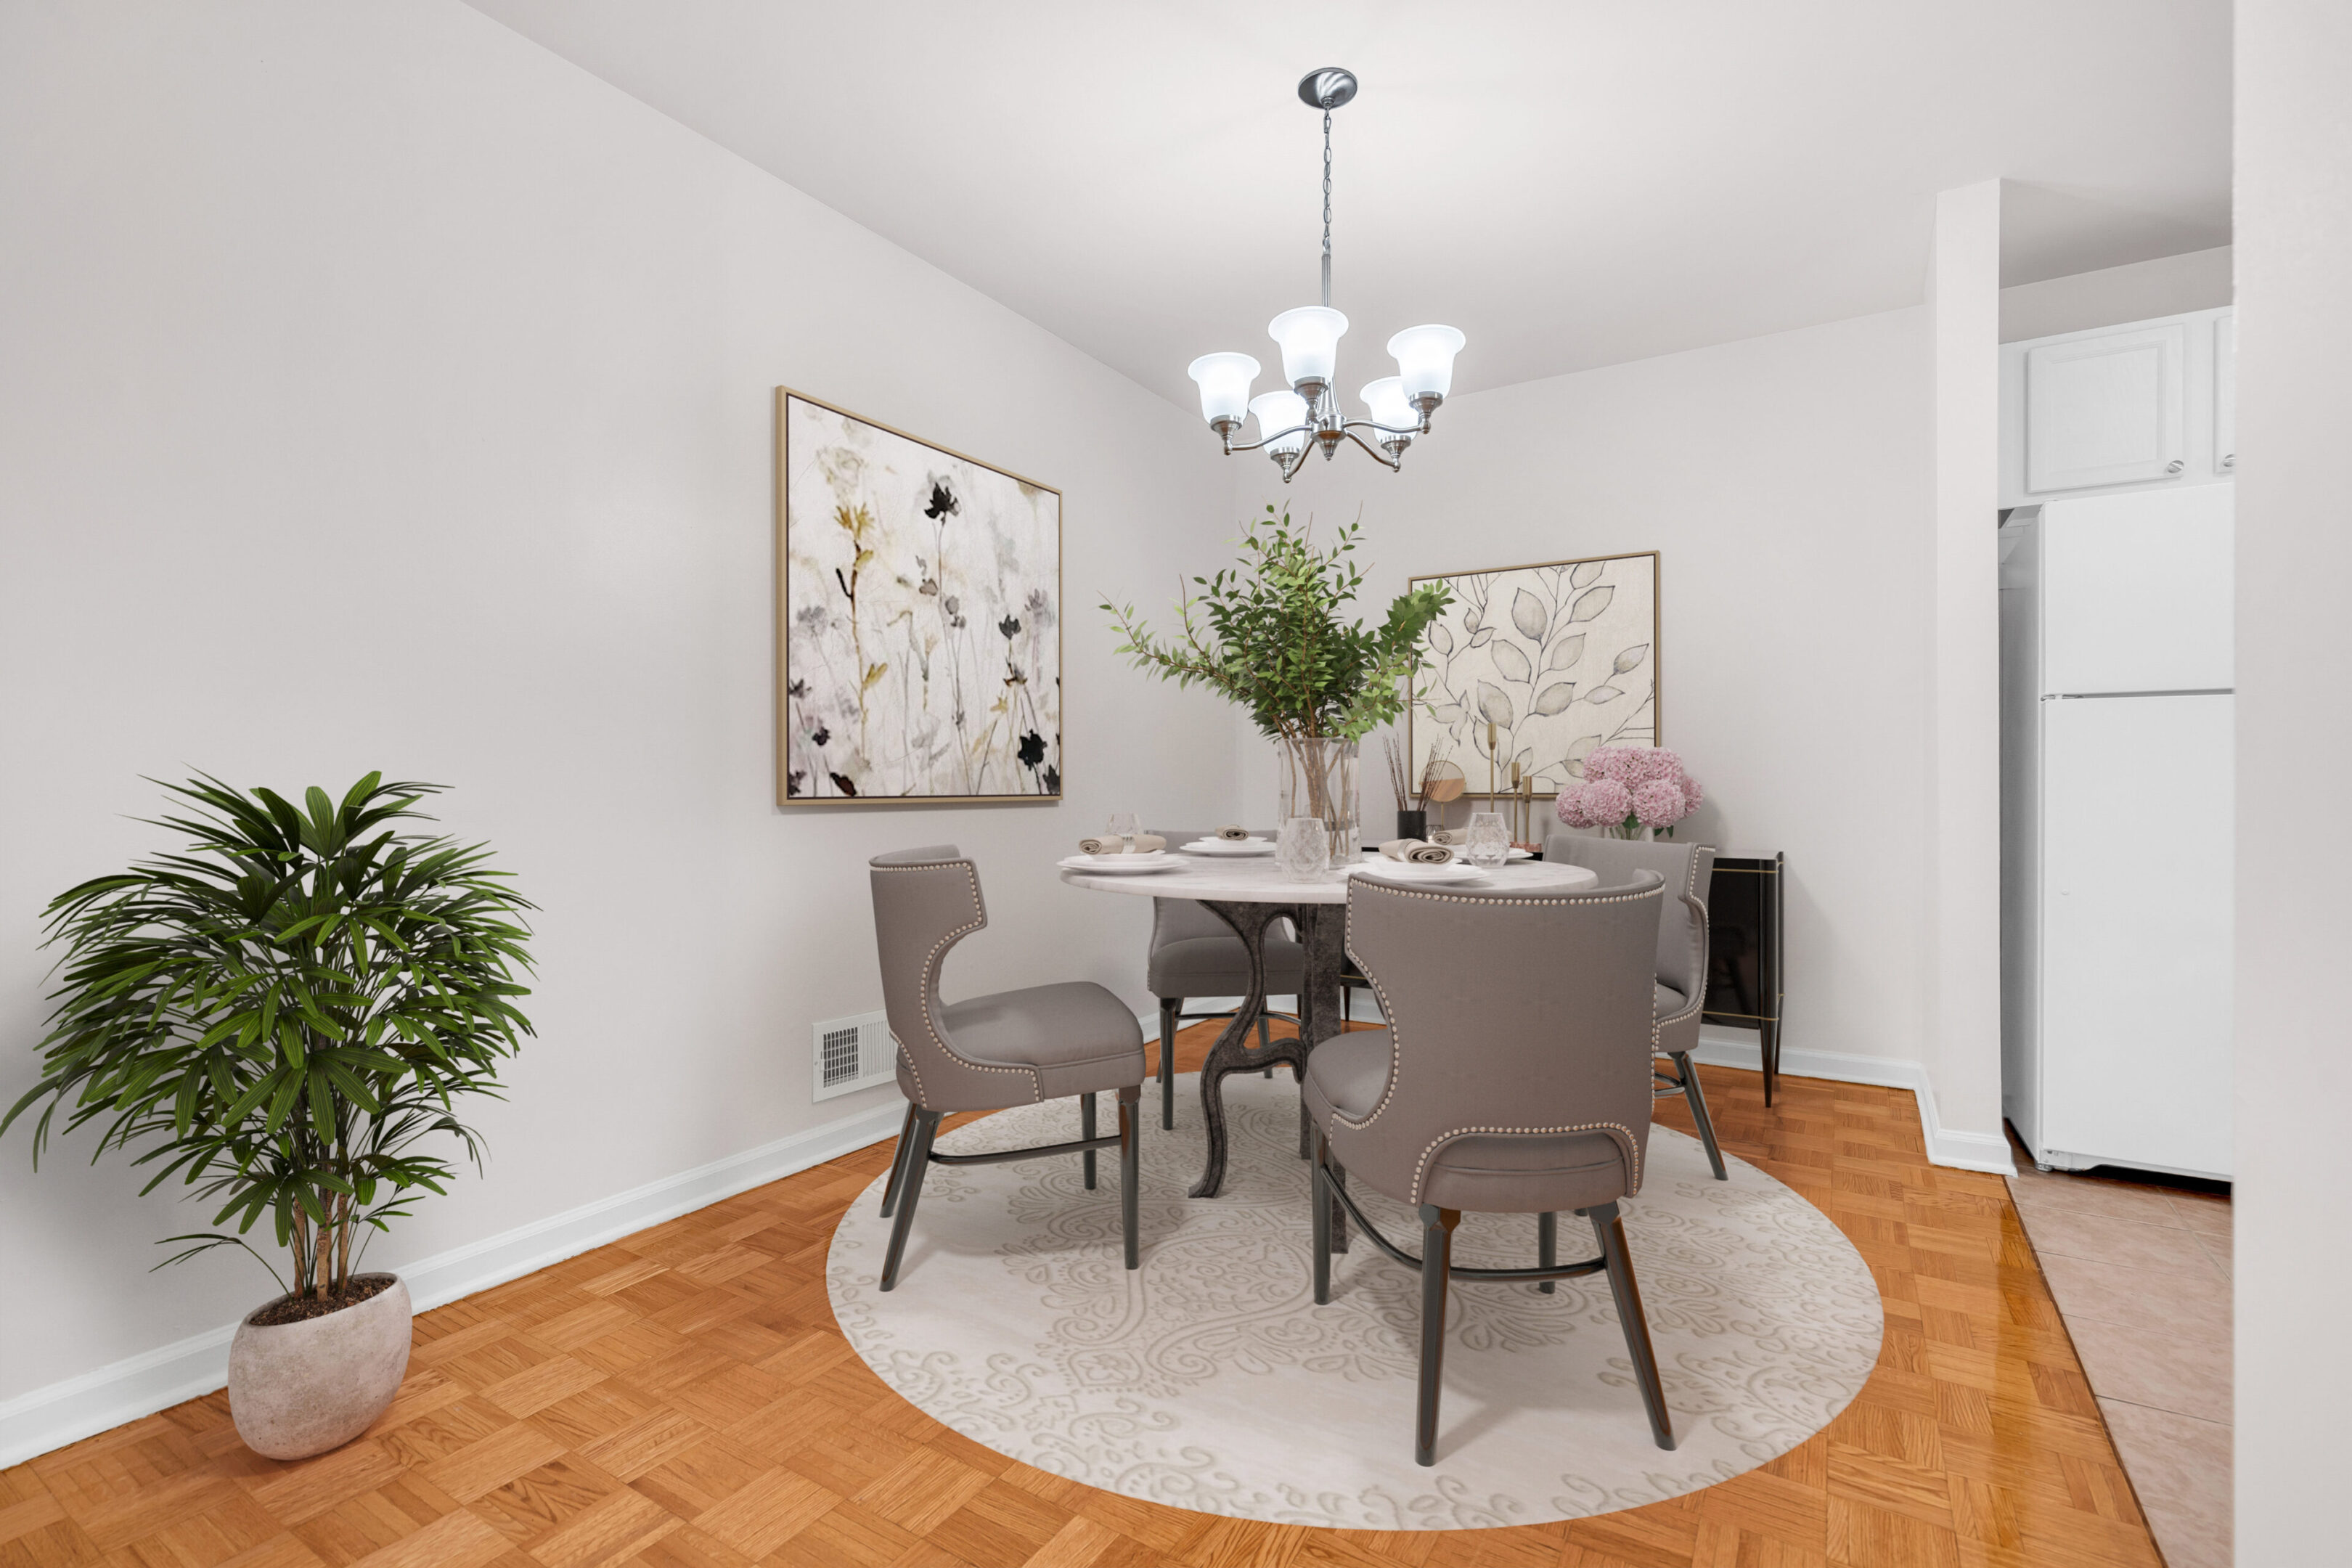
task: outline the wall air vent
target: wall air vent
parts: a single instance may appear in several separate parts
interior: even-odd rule
[[[877,1012],[856,1016],[815,1022],[813,1026],[813,1096],[820,1100],[894,1080],[896,1048],[884,1013]]]

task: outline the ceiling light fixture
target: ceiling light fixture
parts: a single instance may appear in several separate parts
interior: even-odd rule
[[[1358,93],[1357,79],[1347,69],[1325,67],[1307,74],[1298,84],[1299,99],[1323,112],[1323,235],[1320,306],[1296,307],[1275,317],[1267,331],[1280,348],[1287,388],[1251,396],[1250,388],[1262,367],[1250,354],[1228,352],[1202,355],[1187,368],[1199,387],[1203,417],[1222,439],[1225,454],[1263,449],[1280,466],[1286,484],[1295,476],[1313,445],[1329,460],[1345,438],[1393,470],[1412,440],[1430,432],[1430,416],[1450,392],[1454,359],[1466,340],[1453,327],[1431,324],[1409,328],[1391,336],[1386,347],[1398,363],[1399,374],[1375,380],[1360,390],[1370,418],[1345,418],[1334,386],[1338,342],[1348,329],[1347,317],[1331,306],[1331,114]],[[1232,439],[1247,414],[1257,419],[1259,440],[1239,446]]]

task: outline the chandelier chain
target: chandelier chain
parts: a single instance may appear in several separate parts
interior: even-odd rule
[[[1323,151],[1323,225],[1321,270],[1321,304],[1328,309],[1331,304],[1331,192],[1332,186],[1331,112],[1328,108],[1323,114],[1324,146]]]

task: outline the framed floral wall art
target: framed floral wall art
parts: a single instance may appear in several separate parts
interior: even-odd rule
[[[1659,554],[1650,552],[1410,580],[1412,584],[1443,580],[1454,590],[1450,606],[1429,631],[1408,720],[1407,755],[1413,780],[1423,779],[1432,763],[1449,762],[1462,768],[1468,795],[1511,795],[1515,763],[1538,795],[1551,795],[1582,775],[1582,757],[1596,747],[1659,745]]]
[[[1054,489],[782,387],[777,390],[779,634],[777,797],[781,805],[909,804],[990,801],[1054,803],[1062,795],[1061,670],[1061,494]]]

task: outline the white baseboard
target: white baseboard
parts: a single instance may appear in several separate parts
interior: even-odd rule
[[[1902,1089],[1912,1091],[1917,1103],[1927,1153],[1932,1164],[2011,1175],[2016,1174],[2005,1135],[1943,1128],[1938,1118],[1935,1088],[1923,1064],[1915,1060],[1784,1047],[1778,1066],[1780,1074]],[[1704,1024],[1696,1059],[1704,1064],[1761,1071],[1760,1038],[1755,1031]]]
[[[885,1104],[399,1268],[418,1310],[436,1307],[532,1272],[655,1225],[888,1138],[898,1132],[905,1104],[894,1097]],[[225,1386],[232,1323],[18,1395],[0,1405],[0,1469]]]
[[[1918,1107],[1927,1152],[1932,1163],[1955,1168],[2015,1175],[2007,1140],[2002,1134],[1964,1131],[1942,1127],[1937,1114],[1935,1090],[1923,1064],[1912,1060],[1784,1047],[1779,1067],[1781,1074],[1901,1089],[1913,1092]],[[1761,1071],[1760,1039],[1755,1031],[1714,1025],[1702,1025],[1700,1047],[1693,1055],[1704,1064]],[[1215,1012],[1237,1006],[1240,997],[1186,999],[1189,1011]],[[1157,1041],[1158,1016],[1156,1011],[1138,1014],[1148,1041]]]

